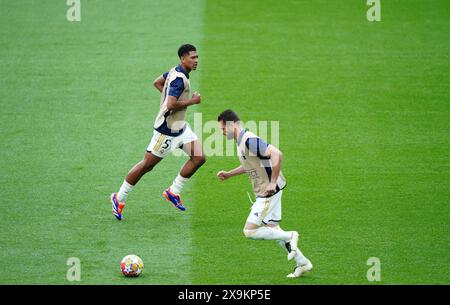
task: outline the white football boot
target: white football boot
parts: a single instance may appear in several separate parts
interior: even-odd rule
[[[287,275],[288,278],[295,278],[299,277],[306,272],[307,272],[311,271],[313,267],[312,263],[308,260],[307,259],[307,263],[303,265],[297,266],[295,268],[293,272]]]

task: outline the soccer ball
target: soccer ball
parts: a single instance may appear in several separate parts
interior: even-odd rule
[[[124,257],[121,262],[120,265],[121,270],[124,276],[129,277],[138,277],[141,273],[144,267],[143,261],[142,260],[139,256],[131,254]]]

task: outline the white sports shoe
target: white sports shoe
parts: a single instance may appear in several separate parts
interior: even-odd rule
[[[299,266],[295,267],[294,272],[287,275],[288,278],[295,278],[300,277],[303,273],[311,271],[313,267],[312,263],[308,260],[306,264]]]
[[[292,231],[292,237],[290,241],[289,242],[291,247],[291,251],[289,252],[287,258],[289,259],[287,260],[292,260],[295,256],[296,255],[296,251],[298,248],[297,244],[298,244],[299,235],[298,232],[294,231]]]

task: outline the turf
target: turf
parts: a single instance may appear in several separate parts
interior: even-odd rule
[[[450,44],[448,40],[450,5],[445,1],[382,1],[382,22],[367,22],[365,1],[292,1],[282,4],[276,1],[191,1],[189,6],[176,1],[82,1],[82,21],[70,23],[65,18],[65,1],[4,1],[0,1],[0,84],[1,116],[0,188],[2,196],[1,260],[14,262],[0,266],[0,283],[66,283],[67,258],[78,257],[82,264],[81,284],[367,284],[368,257],[378,257],[381,262],[381,284],[449,284],[449,148]],[[237,157],[211,156],[185,190],[183,198],[189,209],[181,214],[162,201],[161,192],[171,181],[186,158],[171,156],[140,182],[128,199],[124,220],[120,224],[112,218],[108,196],[117,190],[130,167],[140,160],[151,137],[153,120],[158,110],[159,95],[151,86],[152,79],[177,63],[176,48],[186,41],[199,46],[200,70],[191,74],[191,84],[202,93],[203,103],[188,111],[191,125],[194,112],[202,113],[203,123],[216,120],[217,114],[229,107],[237,111],[244,121],[278,121],[280,128],[279,148],[284,152],[284,173],[289,183],[283,194],[283,228],[301,232],[301,249],[314,263],[314,272],[293,281],[284,277],[293,268],[275,242],[246,240],[241,232],[250,207],[246,192],[251,190],[246,176],[219,183],[214,173],[237,166]],[[142,256],[146,268],[141,278],[123,279],[118,268],[121,257],[133,253]],[[211,134],[204,132],[203,141]]]

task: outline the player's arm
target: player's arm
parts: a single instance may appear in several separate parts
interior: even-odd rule
[[[230,171],[221,171],[217,173],[217,177],[222,181],[232,177],[235,176],[242,174],[246,172],[242,165]]]
[[[192,97],[191,99],[183,100],[178,100],[177,101],[178,97],[169,95],[167,101],[167,109],[171,111],[176,110],[184,109],[185,108],[192,105],[199,104],[201,101],[201,97],[199,93],[195,92]]]
[[[165,79],[164,75],[161,75],[155,79],[153,83],[153,86],[160,92],[162,92],[165,82],[166,77]]]
[[[281,171],[281,166],[283,157],[282,153],[279,149],[272,145],[269,145],[263,155],[268,158],[270,158],[272,166],[272,173],[270,182],[266,188],[266,195],[270,196],[276,192],[276,183]]]
[[[168,86],[167,108],[170,111],[186,109],[185,108],[195,104],[199,104],[201,100],[200,94],[196,92],[193,94],[191,99],[179,100],[179,99],[182,94],[184,90],[184,83],[182,78],[178,77],[172,80]]]

